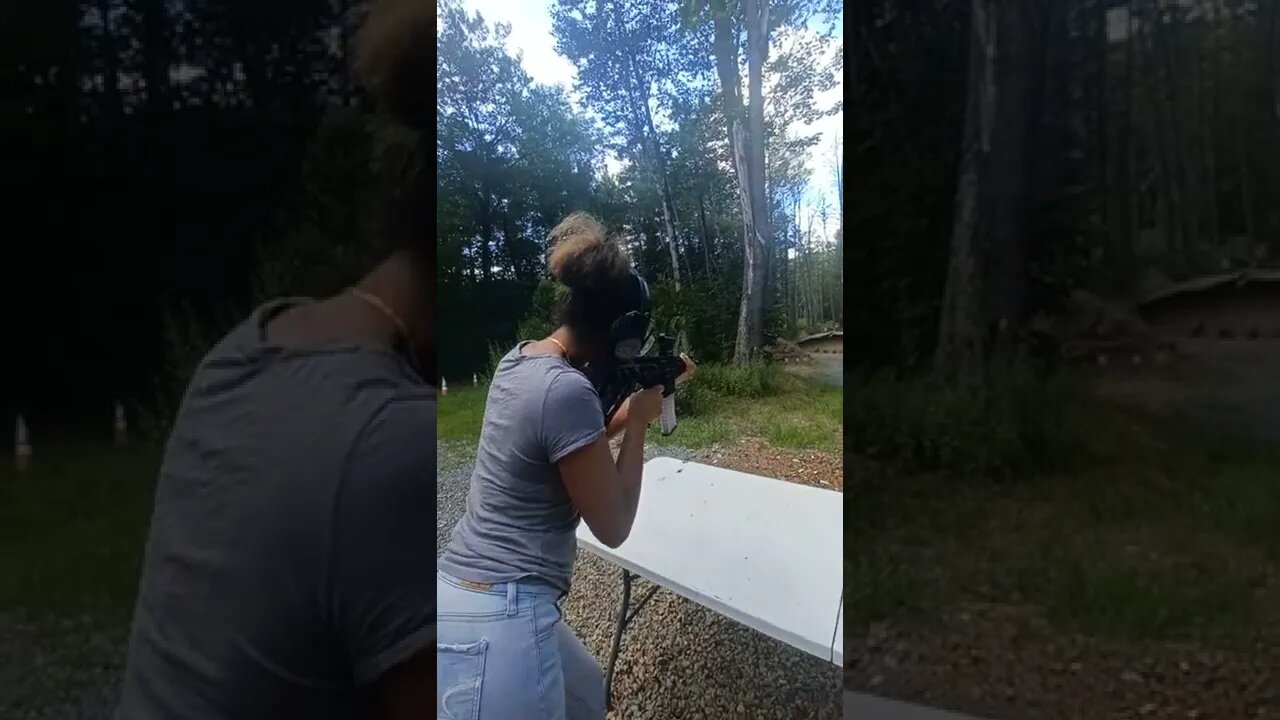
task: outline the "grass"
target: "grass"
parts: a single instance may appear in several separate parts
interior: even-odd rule
[[[0,609],[60,616],[103,613],[123,620],[131,613],[149,521],[159,450],[148,446],[103,447],[43,448],[30,472],[18,474],[8,464],[0,473],[0,577]]]
[[[1280,571],[1280,449],[1213,435],[1122,408],[1095,397],[1078,384],[1016,386],[1026,406],[1050,407],[1043,417],[1021,415],[1022,410],[978,412],[935,386],[910,388],[910,380],[898,380],[899,398],[930,397],[928,417],[914,417],[899,405],[878,441],[850,448],[880,461],[847,491],[846,601],[852,628],[878,618],[930,613],[943,606],[977,602],[1009,602],[1038,607],[1058,629],[1126,642],[1185,640],[1232,644],[1249,642],[1256,628],[1279,626],[1280,588],[1270,584]],[[913,427],[918,438],[887,453],[884,437],[902,433]],[[980,398],[987,408],[1005,407],[1009,398]],[[1046,460],[1038,471],[1028,470],[1037,452]],[[1043,443],[1032,452],[1024,445],[1028,436]],[[952,442],[943,437],[952,431],[965,439]],[[928,448],[958,448],[950,455]]]
[[[668,437],[654,432],[648,437],[656,445],[698,449],[747,437],[762,437],[776,447],[839,452],[843,446],[843,389],[794,376],[774,366],[704,366],[677,393],[678,428]],[[487,387],[450,387],[449,394],[441,399],[438,412],[438,435],[443,441],[474,445],[479,438]]]

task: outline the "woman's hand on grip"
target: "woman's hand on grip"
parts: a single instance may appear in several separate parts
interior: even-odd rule
[[[661,414],[663,389],[660,385],[633,393],[628,402],[629,406],[627,419],[630,424],[637,424],[641,426],[646,426],[658,418]]]

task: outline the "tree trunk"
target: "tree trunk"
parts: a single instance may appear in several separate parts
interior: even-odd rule
[[[1128,0],[1126,24],[1125,53],[1125,67],[1124,124],[1120,142],[1124,145],[1118,154],[1121,165],[1120,173],[1122,178],[1120,190],[1123,194],[1125,228],[1117,247],[1115,276],[1118,288],[1124,295],[1133,290],[1136,269],[1135,250],[1140,231],[1140,211],[1139,190],[1135,184],[1136,145],[1134,141],[1135,117],[1136,113],[1134,92],[1135,74],[1135,49],[1136,43],[1134,18],[1136,11],[1136,0]]]
[[[740,88],[740,76],[738,71],[737,44],[731,18],[725,5],[716,4],[712,6],[715,62],[721,88],[743,222],[744,261],[743,266],[743,287],[735,345],[734,363],[743,363],[751,358],[753,328],[751,321],[756,315],[753,309],[761,303],[759,272],[762,268],[759,238],[752,201],[751,174],[748,158],[746,119]]]
[[[492,239],[493,225],[491,215],[491,206],[488,193],[482,193],[479,222],[480,236],[479,258],[480,262],[480,277],[487,282],[492,279],[493,258],[492,253]]]
[[[1207,11],[1208,15],[1209,39],[1207,52],[1208,60],[1207,79],[1209,100],[1203,127],[1205,131],[1203,146],[1206,187],[1206,223],[1210,241],[1216,249],[1221,246],[1220,229],[1220,215],[1218,206],[1217,149],[1220,132],[1219,114],[1220,110],[1219,77],[1220,73],[1217,47],[1216,43],[1219,23],[1218,0],[1210,0]],[[1204,92],[1203,82],[1200,92]]]
[[[836,166],[836,179],[839,203],[839,223],[836,238],[836,260],[839,266],[839,281],[838,288],[841,301],[839,306],[840,310],[837,320],[843,326],[844,264],[844,253],[843,232],[844,228],[843,199],[843,158],[842,154],[843,148],[838,136],[837,143]]]
[[[940,320],[939,336],[934,358],[934,372],[943,377],[977,379],[985,372],[985,354],[982,329],[985,323],[982,302],[982,249],[980,245],[978,207],[981,165],[989,142],[991,107],[994,103],[995,25],[990,14],[989,0],[972,0],[967,97],[947,276]]]
[[[676,215],[664,155],[653,120],[649,100],[649,86],[640,75],[634,62],[630,62],[631,76],[630,80],[632,100],[641,110],[643,121],[641,132],[643,143],[648,153],[650,162],[657,182],[663,219],[664,239],[670,254],[674,286],[678,293],[681,287],[680,261],[676,237]]]
[[[1271,11],[1270,16],[1270,35],[1269,46],[1270,68],[1269,73],[1272,85],[1272,95],[1273,117],[1277,124],[1277,131],[1280,131],[1280,4],[1272,0],[1270,4]]]
[[[1026,245],[1029,216],[1030,149],[1033,145],[1035,72],[1041,65],[1035,56],[1035,9],[1027,3],[1004,0],[973,0],[968,100],[950,258],[938,347],[935,356],[935,371],[947,377],[980,378],[990,351],[1011,352],[1024,324],[1028,305],[1028,262]]]
[[[1241,204],[1247,241],[1251,247],[1258,242],[1257,227],[1252,190],[1251,175],[1246,147],[1246,133],[1240,132],[1236,140],[1240,176],[1241,180]]]
[[[1097,46],[1095,54],[1095,83],[1096,87],[1095,110],[1095,133],[1097,137],[1097,175],[1100,186],[1101,226],[1105,232],[1103,247],[1109,271],[1113,273],[1118,263],[1120,252],[1118,246],[1121,236],[1116,230],[1114,223],[1118,213],[1113,212],[1111,172],[1108,113],[1109,96],[1108,81],[1108,66],[1110,54],[1107,20],[1108,1],[1094,0],[1094,29]]]
[[[1180,183],[1173,149],[1176,139],[1170,128],[1172,108],[1168,100],[1167,83],[1159,80],[1161,73],[1156,66],[1160,63],[1156,37],[1162,33],[1155,6],[1155,0],[1150,0],[1145,7],[1148,33],[1145,39],[1152,81],[1153,105],[1163,105],[1163,117],[1157,116],[1153,119],[1154,131],[1151,135],[1154,146],[1157,167],[1156,171],[1162,193],[1158,201],[1165,228],[1166,250],[1170,255],[1177,255],[1185,259],[1186,253],[1184,234],[1185,225]]]
[[[815,274],[813,266],[813,259],[812,242],[814,213],[810,212],[803,238],[804,249],[803,258],[803,264],[805,277],[804,290],[805,294],[806,320],[811,332],[820,319],[820,311],[817,305],[815,287]]]
[[[744,0],[743,6],[747,32],[748,66],[748,183],[753,219],[753,233],[748,235],[744,277],[750,277],[749,291],[744,293],[739,322],[739,335],[735,348],[735,362],[741,364],[756,358],[763,342],[764,308],[769,256],[772,245],[765,181],[765,141],[763,83],[763,69],[767,59],[769,8],[768,0]]]
[[[1273,138],[1271,145],[1274,149],[1270,162],[1272,182],[1270,193],[1273,198],[1280,193],[1280,143],[1275,142],[1274,138],[1280,138],[1280,2],[1270,0],[1270,30],[1268,43],[1269,73],[1271,84],[1273,124],[1271,130]],[[1273,260],[1280,256],[1280,207],[1273,203],[1267,208],[1271,218],[1272,229],[1267,260]]]
[[[703,243],[704,257],[704,274],[711,275],[711,251],[710,253],[711,241],[707,220],[705,205],[705,196],[701,191],[698,195],[699,216],[701,235]]]
[[[1028,306],[1028,270],[1027,237],[1032,196],[1030,192],[1035,98],[1035,69],[1042,68],[1034,56],[1035,39],[1034,10],[1029,3],[1002,0],[991,5],[996,14],[995,55],[995,101],[991,143],[986,154],[988,162],[981,175],[980,227],[989,250],[986,270],[990,292],[990,332],[994,331],[995,349],[1003,353],[1010,352],[1025,323]]]
[[[1153,33],[1160,45],[1164,62],[1165,80],[1164,107],[1170,135],[1168,152],[1169,168],[1172,183],[1177,187],[1177,198],[1170,198],[1177,204],[1181,223],[1183,260],[1187,260],[1198,245],[1198,204],[1193,182],[1194,173],[1187,152],[1187,139],[1182,120],[1182,105],[1179,101],[1179,69],[1176,63],[1172,36],[1176,31],[1177,19],[1171,11],[1167,29],[1162,22],[1153,28]]]

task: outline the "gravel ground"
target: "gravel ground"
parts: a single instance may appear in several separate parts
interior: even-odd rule
[[[842,673],[832,665],[769,638],[669,592],[660,590],[626,631],[615,672],[613,720],[640,720],[654,718],[840,718]],[[577,559],[572,590],[564,605],[566,623],[576,631],[603,666],[608,657],[621,589],[619,569],[582,550]],[[442,445],[437,497],[439,553],[464,509],[472,462],[467,448]],[[699,453],[663,448],[646,454],[698,459]],[[640,580],[633,589],[633,598],[646,592],[651,584]]]
[[[123,670],[126,630],[122,627],[113,627],[86,616],[62,620],[56,624],[37,623],[19,613],[0,613],[0,718],[7,720],[105,720],[110,717],[116,703]]]
[[[1211,650],[1170,643],[1141,647],[1125,647],[1053,631],[1042,616],[1026,608],[995,605],[972,605],[947,611],[933,621],[922,623],[875,622],[868,628],[851,628],[846,634],[847,688],[985,717],[1012,720],[1280,720],[1280,651],[1263,641],[1251,649]]]
[[[615,720],[655,718],[840,718],[841,675],[838,669],[667,592],[660,590],[628,629],[614,676]],[[39,623],[18,613],[0,613],[0,720],[108,720],[117,699],[123,667],[127,627],[86,616],[62,620],[55,624]],[[574,589],[565,603],[566,619],[602,663],[607,659],[621,587],[617,569],[583,551],[576,563]],[[438,553],[463,510],[472,461],[471,448],[442,443],[439,467],[437,549]],[[777,476],[808,482],[794,461],[764,457],[751,461],[766,467],[778,464]],[[693,460],[701,455],[665,448],[656,453]],[[640,580],[634,589],[636,596],[647,591],[649,584]]]

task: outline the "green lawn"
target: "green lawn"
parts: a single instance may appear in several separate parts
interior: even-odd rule
[[[745,370],[713,366],[700,369],[687,386],[678,390],[678,428],[669,437],[653,431],[649,440],[659,446],[675,446],[697,449],[746,437],[761,437],[776,447],[840,452],[843,446],[843,389],[786,374],[781,370]],[[478,440],[484,409],[487,386],[451,387],[448,395],[440,399],[438,414],[438,434],[443,441],[472,445]]]
[[[101,614],[124,618],[131,612],[152,504],[160,447],[140,444],[121,447],[106,445],[37,448],[36,464],[28,473],[16,474],[10,461],[0,469],[0,593],[0,608],[43,612],[56,615]],[[695,448],[749,436],[761,437],[778,447],[840,451],[842,391],[771,371],[709,369],[694,387],[676,433],[664,438],[656,432],[651,435],[653,443]],[[473,448],[478,437],[485,395],[485,387],[455,387],[439,402],[439,435],[443,441]]]
[[[846,492],[846,572],[848,623],[854,629],[878,618],[933,614],[942,607],[970,602],[1018,603],[1040,608],[1058,629],[1127,642],[1186,640],[1232,644],[1249,642],[1257,628],[1280,626],[1280,449],[1215,435],[1098,404],[1093,442],[1079,448],[1085,458],[1044,474],[987,479],[939,468],[913,470],[884,460]],[[1071,413],[1077,422],[1087,418],[1085,405]]]
[[[148,446],[39,447],[32,470],[18,475],[8,463],[0,473],[0,578],[0,608],[57,615],[101,613],[124,619],[131,612],[152,504],[159,449]]]

